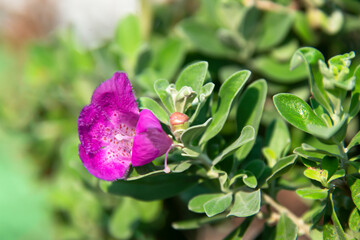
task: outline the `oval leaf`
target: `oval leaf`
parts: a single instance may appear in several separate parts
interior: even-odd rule
[[[276,228],[275,240],[285,240],[283,239],[289,240],[296,239],[298,230],[297,225],[293,223],[293,222],[286,214],[282,214],[279,221],[278,222]]]
[[[192,143],[195,139],[203,134],[211,122],[212,120],[212,118],[210,118],[204,123],[200,125],[191,126],[191,127],[187,129],[182,133],[180,138],[184,146],[192,146]]]
[[[296,190],[296,193],[300,196],[307,199],[323,199],[327,197],[328,193],[328,189],[309,188],[302,188],[304,189],[300,189]]]
[[[326,127],[325,123],[316,115],[308,104],[298,97],[294,95],[290,94],[276,94],[273,99],[275,106],[282,117],[294,126],[305,132],[312,133],[308,130],[308,126],[311,125],[322,127]]]
[[[218,108],[216,112],[213,117],[213,120],[209,127],[204,134],[200,140],[200,144],[203,144],[212,138],[220,132],[229,114],[232,102],[238,94],[251,74],[250,71],[244,70],[245,71],[240,71],[230,76],[220,88],[219,93],[219,101]]]
[[[188,209],[191,211],[198,213],[203,213],[205,212],[204,208],[204,204],[209,201],[213,199],[218,198],[224,195],[223,193],[213,193],[211,194],[202,194],[194,197],[189,201],[188,205]]]
[[[290,63],[290,70],[294,69],[300,65],[300,64],[305,63],[307,69],[309,73],[309,81],[310,89],[312,94],[318,103],[319,102],[330,114],[332,111],[332,107],[323,85],[323,77],[320,71],[318,61],[324,61],[323,55],[317,49],[309,47],[304,47],[296,51],[293,56]]]
[[[266,100],[267,90],[267,84],[265,80],[258,80],[251,84],[250,84],[240,98],[237,110],[236,117],[237,128],[239,132],[243,128],[247,125],[252,126],[255,130],[255,137],[257,134],[260,122],[263,112],[264,105]],[[235,155],[237,160],[240,161],[244,159],[249,153],[253,147],[255,140],[253,140],[238,150]]]
[[[242,130],[241,134],[238,139],[225,149],[224,148],[223,152],[216,157],[213,162],[213,165],[215,165],[224,159],[229,155],[236,151],[238,149],[245,144],[255,139],[255,131],[253,127],[251,126],[247,126]]]
[[[141,109],[146,109],[151,110],[156,117],[163,123],[168,125],[169,123],[169,116],[163,108],[154,100],[150,98],[146,97],[142,97],[138,99],[139,107]]]
[[[104,191],[112,194],[124,196],[129,196],[140,200],[149,201],[168,198],[178,194],[183,191],[197,183],[199,177],[178,173],[180,174],[172,174],[154,175],[142,178],[136,180],[128,181],[119,180],[111,183],[102,181],[100,185],[103,190]]]
[[[245,217],[253,215],[259,212],[260,208],[260,195],[261,197],[260,189],[256,190],[258,191],[248,192],[242,191],[238,191],[235,195],[235,199],[234,204],[228,216]]]
[[[179,91],[182,87],[186,86],[191,87],[198,95],[200,92],[200,90],[203,85],[207,72],[208,67],[208,63],[206,62],[197,62],[186,67],[180,74],[175,84],[177,90]]]
[[[169,83],[168,81],[164,79],[159,79],[161,80],[157,80],[154,84],[154,87],[155,91],[159,97],[163,104],[167,109],[170,113],[173,113],[175,111],[174,104],[169,94],[166,90],[169,85]]]
[[[228,193],[228,194],[212,199],[206,202],[203,207],[204,207],[205,212],[208,217],[211,217],[220,213],[221,213],[227,209],[230,205],[232,201],[232,193]]]

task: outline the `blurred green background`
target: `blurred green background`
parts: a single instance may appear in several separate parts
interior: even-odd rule
[[[358,55],[360,47],[360,2],[353,0],[287,0],[265,1],[230,0],[192,0],[131,1],[129,9],[110,0],[96,6],[94,1],[69,1],[63,7],[50,0],[31,0],[17,8],[9,7],[10,1],[1,0],[0,5],[0,73],[0,239],[129,239],[203,239],[206,230],[180,232],[171,229],[171,222],[183,219],[186,214],[187,193],[164,201],[144,202],[104,194],[98,187],[98,181],[84,170],[78,155],[77,117],[83,106],[89,103],[92,92],[101,82],[111,77],[114,71],[127,71],[138,96],[155,97],[153,82],[161,77],[173,82],[183,66],[198,60],[208,61],[211,77],[217,89],[222,81],[233,72],[247,68],[253,72],[252,80],[265,77],[269,86],[269,94],[259,134],[264,134],[266,127],[277,116],[270,97],[277,92],[292,92],[305,99],[309,97],[305,67],[289,72],[289,60],[296,49],[302,46],[312,46],[318,48],[326,58],[353,50]],[[226,235],[237,224],[236,220],[211,233],[214,240]],[[309,137],[292,128],[293,146],[297,145]],[[221,134],[231,136],[235,121],[229,121]],[[359,124],[355,120],[347,135],[353,136]],[[119,10],[102,12],[102,8]],[[360,64],[357,57],[352,66]]]

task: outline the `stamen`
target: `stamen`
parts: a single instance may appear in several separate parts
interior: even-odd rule
[[[121,134],[117,134],[116,133],[115,138],[120,141],[123,140],[131,140],[135,137],[131,136],[126,136]]]

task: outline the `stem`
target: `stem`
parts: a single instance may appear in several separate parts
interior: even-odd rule
[[[271,197],[264,193],[262,193],[263,199],[272,207],[277,211],[280,213],[284,213],[285,214],[298,226],[299,232],[300,234],[304,234],[310,238],[310,228],[302,219],[298,217],[288,209],[285,207],[281,205],[271,198]]]
[[[347,156],[345,148],[343,142],[337,144],[337,146],[341,157],[340,161],[341,159],[341,164],[343,169],[347,170],[347,168],[346,164],[348,161],[348,156]]]
[[[199,159],[203,165],[207,167],[209,170],[212,166],[212,163],[211,159],[206,155],[208,154],[201,153],[198,158],[199,158]]]

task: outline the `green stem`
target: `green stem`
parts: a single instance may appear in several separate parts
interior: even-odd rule
[[[208,154],[202,153],[201,153],[198,158],[199,158],[199,159],[203,165],[207,167],[207,169],[210,169],[212,167],[212,163],[211,159],[206,155]]]
[[[341,157],[340,161],[341,159],[341,164],[343,169],[347,170],[347,167],[348,157],[345,151],[345,148],[343,142],[337,144],[337,146]]]

